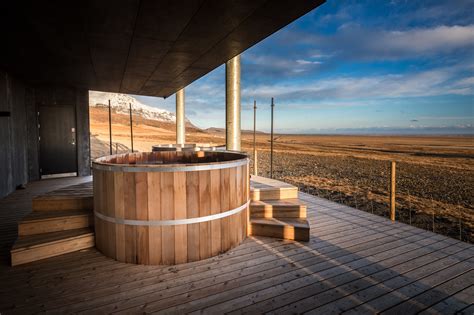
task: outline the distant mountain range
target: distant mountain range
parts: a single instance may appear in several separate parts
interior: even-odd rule
[[[225,128],[211,127],[204,130],[204,131],[208,133],[223,134],[225,133]],[[253,133],[253,130],[241,130],[242,133]],[[266,132],[258,131],[257,129],[256,133],[259,134],[263,134]]]
[[[315,128],[309,129],[292,128],[275,130],[278,134],[315,134],[354,135],[474,135],[474,127],[470,124],[466,125],[456,126],[429,127],[425,126],[399,127],[379,127],[357,128],[329,128],[319,129]],[[151,120],[174,124],[176,123],[176,118],[175,113],[162,109],[143,104],[131,95],[116,93],[89,91],[89,105],[95,107],[104,108],[108,108],[108,101],[110,100],[112,109],[117,113],[129,115],[129,104],[131,104],[133,114]],[[225,134],[225,128],[211,127],[203,130],[208,133],[221,134]],[[187,118],[185,118],[187,126],[199,129]],[[253,130],[242,130],[242,133],[253,133]],[[257,133],[266,133],[261,131],[257,131]]]
[[[318,129],[314,128],[312,129],[279,129],[277,133],[290,134],[311,134],[344,135],[474,135],[474,127],[471,125],[463,125],[461,126],[452,126],[430,127],[379,127],[357,128],[332,128]]]
[[[125,114],[129,115],[129,104],[131,104],[133,114],[138,115],[146,119],[154,120],[163,122],[176,123],[176,118],[175,113],[162,109],[146,105],[142,103],[132,96],[118,93],[112,93],[93,91],[89,91],[89,105],[95,107],[107,107],[110,99],[111,107],[116,113]],[[186,118],[187,124],[192,124],[190,120]]]

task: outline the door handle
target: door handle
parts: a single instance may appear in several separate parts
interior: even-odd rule
[[[71,128],[71,143],[73,146],[76,145],[76,135],[75,128]]]

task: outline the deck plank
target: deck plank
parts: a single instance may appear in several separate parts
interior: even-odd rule
[[[329,268],[310,273],[289,281],[278,284],[272,284],[249,293],[248,291],[241,292],[239,297],[205,308],[205,313],[218,313],[224,310],[233,309],[237,311],[233,313],[246,313],[255,314],[267,310],[276,303],[285,300],[283,295],[290,296],[294,299],[299,299],[304,293],[312,290],[318,286],[322,288],[329,288],[334,287],[336,283],[343,283],[359,277],[363,274],[378,271],[384,269],[383,262],[386,260],[401,257],[409,257],[413,255],[423,255],[421,249],[424,245],[408,242],[404,245],[394,244],[392,246],[380,245],[385,247],[383,252],[376,248],[368,248],[365,253],[380,251],[378,254],[373,255],[371,260],[363,258],[359,258],[355,260],[343,263],[336,260]],[[288,294],[290,291],[302,288],[293,294]],[[246,306],[249,306],[244,310],[241,309]],[[436,243],[436,239],[430,241]],[[307,270],[312,269],[311,265]]]
[[[174,280],[173,283],[163,284],[156,284],[155,281],[131,283],[126,286],[122,286],[122,289],[128,289],[123,295],[127,297],[126,305],[140,305],[143,299],[147,299],[150,296],[143,296],[144,293],[148,293],[148,295],[152,295],[161,288],[169,290],[175,287],[175,291],[168,291],[165,295],[170,295],[178,290],[182,289],[186,292],[195,287],[201,282],[210,285],[207,280],[210,276],[215,277],[215,273],[212,269],[205,272],[194,272],[182,274],[179,272],[172,276]],[[237,260],[237,264],[233,266],[226,263],[226,267],[219,270],[220,273],[231,272],[234,270],[234,278],[241,276],[243,271],[253,274],[257,277],[259,272],[267,269],[272,264],[277,266],[282,263],[279,261],[275,261],[275,255],[267,255],[266,257],[262,257],[255,259]],[[120,300],[120,298],[113,294],[106,294],[110,296],[104,299],[103,295],[97,292],[94,296],[95,301],[81,305],[79,309],[83,309],[87,305],[91,306],[100,303],[106,304],[112,301]],[[297,255],[302,259],[311,254],[304,250],[296,246],[289,248],[282,248],[282,255],[286,256],[290,258]],[[321,247],[318,251],[328,254],[338,249],[333,244],[332,247],[328,246]],[[213,283],[218,284],[224,282],[229,278],[229,274],[213,278]],[[369,246],[367,239],[360,238],[359,241],[354,241],[353,237],[344,239],[346,243],[351,242],[354,244],[360,243],[364,243]],[[117,308],[117,305],[109,304],[97,311],[106,312]],[[63,298],[60,302],[63,306],[66,302]],[[136,299],[132,299],[135,295]]]
[[[453,314],[462,310],[470,306],[469,302],[470,303],[474,303],[474,286],[470,286],[461,290],[441,301],[433,305],[431,305],[424,310],[420,312],[420,315],[441,314]]]
[[[337,246],[319,249],[315,248],[319,253],[324,254],[325,258],[319,257],[314,257],[313,251],[306,248],[305,252],[297,256],[287,255],[280,255],[280,260],[276,261],[276,266],[266,265],[253,266],[240,271],[234,278],[229,278],[228,275],[219,275],[214,277],[211,282],[205,281],[198,284],[204,286],[196,288],[198,283],[194,282],[191,288],[196,290],[174,291],[169,291],[164,294],[167,298],[162,297],[153,303],[148,301],[146,311],[155,311],[161,309],[162,305],[168,307],[174,303],[178,305],[179,313],[191,311],[189,309],[183,310],[179,299],[186,298],[188,302],[185,306],[194,306],[190,301],[194,299],[205,298],[206,301],[199,301],[198,304],[209,305],[210,300],[221,298],[222,295],[239,294],[246,291],[251,290],[261,285],[267,285],[271,286],[280,281],[296,278],[313,268],[317,270],[322,270],[333,266],[333,262],[328,262],[329,259],[339,259],[342,261],[349,261],[355,258]],[[373,242],[373,238],[367,238],[363,242],[353,246],[352,248],[356,253],[358,249],[363,250],[367,250],[377,244]],[[133,312],[140,310],[141,303],[135,302],[137,309],[128,309]],[[378,239],[379,245],[385,243],[387,239]],[[127,305],[133,305],[131,301],[127,301]],[[168,308],[166,312],[172,311]]]
[[[464,289],[466,281],[474,283],[474,271],[470,270],[447,280],[441,284],[436,286],[417,295],[412,298],[408,299],[397,305],[383,312],[382,314],[399,314],[403,313],[405,314],[414,308],[419,309],[427,308],[430,306],[451,296],[457,292]],[[471,296],[471,301],[474,302],[474,296]]]
[[[411,298],[424,291],[428,290],[447,279],[460,275],[472,268],[472,262],[468,261],[469,260],[460,262],[450,257],[433,262],[430,266],[421,270],[415,270],[402,276],[390,279],[379,286],[370,288],[374,291],[376,290],[379,296],[370,300],[355,308],[351,309],[348,313],[355,314],[362,312],[373,312],[374,310],[381,311],[385,310],[399,303]],[[467,281],[463,284],[471,285],[472,282]],[[376,297],[376,294],[371,295]]]
[[[402,278],[405,279],[409,273],[420,272],[436,269],[441,264],[431,261],[435,258],[432,253],[392,266],[386,269],[354,279],[340,283],[336,286],[320,292],[315,292],[309,298],[303,299],[299,299],[277,310],[276,313],[284,313],[290,309],[303,312],[311,311],[311,313],[339,313],[343,312],[349,308],[354,304],[363,303],[367,300],[375,296],[390,292],[390,287],[381,283],[384,280],[394,280]],[[449,257],[450,253],[436,256],[437,259]],[[449,245],[441,250],[445,250],[450,248]],[[312,292],[307,292],[307,296]],[[365,311],[370,313],[372,311]],[[463,249],[457,249],[458,251]]]

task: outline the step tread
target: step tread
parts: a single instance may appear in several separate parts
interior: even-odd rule
[[[272,237],[280,239],[285,239],[299,241],[309,241],[310,237],[310,227],[308,221],[305,219],[291,219],[287,218],[283,219],[267,218],[252,218],[250,220],[249,231],[250,235],[257,236]]]
[[[70,193],[68,194],[64,194],[56,195],[52,194],[48,195],[41,195],[34,198],[32,199],[36,201],[38,200],[42,201],[47,200],[57,200],[84,199],[93,198],[93,196],[89,194],[78,194]]]
[[[53,210],[49,211],[34,211],[29,214],[23,218],[20,224],[25,223],[29,223],[46,221],[69,218],[70,217],[87,216],[91,216],[94,212],[91,210]]]
[[[77,238],[94,235],[93,229],[89,228],[82,228],[80,229],[69,230],[33,235],[23,236],[19,237],[12,248],[11,252],[14,253],[20,251],[31,249],[38,247],[49,245],[55,243],[62,242],[70,240]]]
[[[291,199],[267,200],[255,200],[250,203],[250,216],[254,218],[307,218],[307,206],[298,199]]]
[[[77,210],[88,210],[93,208],[93,196],[81,196],[83,197],[74,196],[68,195],[70,196],[42,196],[32,200],[32,207],[33,211],[50,211]]]
[[[92,180],[87,182],[75,185],[68,186],[55,190],[53,190],[35,197],[34,199],[47,199],[52,197],[57,198],[66,197],[80,197],[85,198],[93,196],[93,184]]]
[[[283,199],[263,200],[255,200],[251,201],[250,206],[257,207],[271,206],[286,207],[292,207],[290,208],[299,207],[306,207],[306,205],[297,198],[292,198],[290,199]]]
[[[299,190],[296,186],[280,181],[273,179],[257,176],[252,175],[250,182],[250,187],[251,191],[285,190]]]
[[[309,229],[310,227],[308,222],[307,219],[287,218],[282,219],[270,218],[251,218],[250,221],[251,224],[258,224],[284,227],[285,226],[292,226],[296,228]]]
[[[250,196],[252,200],[273,200],[277,199],[284,200],[298,198],[298,189],[297,187],[287,183],[273,179],[257,176],[252,176],[250,182]]]

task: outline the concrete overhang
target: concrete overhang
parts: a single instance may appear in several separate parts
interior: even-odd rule
[[[0,6],[2,42],[0,53],[0,67],[32,84],[41,85],[52,84],[112,92],[167,97],[199,78],[321,4],[325,0],[243,0],[239,1],[217,0],[155,1],[151,0],[81,1],[22,1],[6,0]]]

